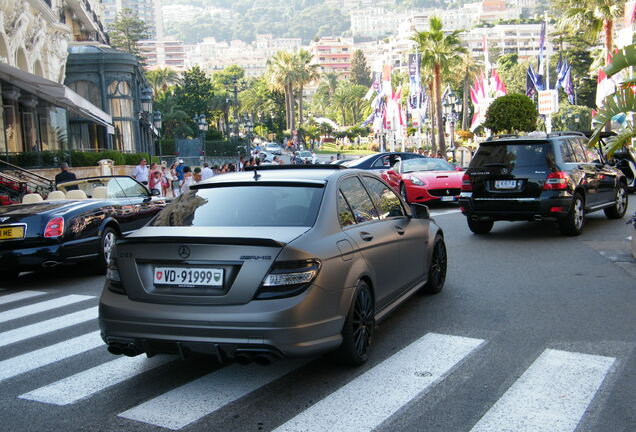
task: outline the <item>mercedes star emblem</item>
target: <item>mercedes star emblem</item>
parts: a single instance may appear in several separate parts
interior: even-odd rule
[[[507,175],[508,173],[508,169],[504,168],[503,168],[501,172],[503,175]]]
[[[178,250],[178,253],[180,257],[184,259],[189,257],[190,253],[190,249],[186,246],[180,246]]]

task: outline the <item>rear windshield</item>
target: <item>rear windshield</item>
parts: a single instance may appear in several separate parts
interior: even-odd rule
[[[417,171],[453,171],[454,169],[452,165],[445,161],[441,159],[427,158],[428,159],[420,158],[414,159],[409,159],[402,162],[402,168],[404,173],[412,172]]]
[[[215,227],[223,226],[230,227],[252,227],[256,226],[271,227],[291,226],[298,227],[311,227],[315,222],[321,202],[323,191],[322,184],[317,187],[309,186],[226,186],[191,190],[181,195],[165,208],[150,222],[150,226],[192,226]]]
[[[528,167],[546,167],[550,149],[549,143],[538,143],[516,142],[514,143],[491,143],[481,144],[470,164],[470,168],[504,167],[510,169]]]

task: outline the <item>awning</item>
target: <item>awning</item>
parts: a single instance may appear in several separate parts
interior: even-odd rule
[[[108,134],[114,134],[114,128],[112,124],[112,117],[66,86],[32,74],[28,73],[4,63],[0,63],[0,79],[4,80],[56,106],[65,108],[83,117],[93,121],[107,128]]]

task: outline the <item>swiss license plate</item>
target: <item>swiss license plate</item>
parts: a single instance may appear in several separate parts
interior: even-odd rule
[[[439,199],[442,201],[454,201],[455,199],[455,197],[453,196],[444,196]]]
[[[155,267],[154,272],[154,285],[175,286],[223,286],[223,269],[215,268],[196,268],[174,267]]]
[[[24,238],[25,234],[25,230],[24,226],[13,226],[11,227],[0,227],[0,240],[15,239],[20,239]]]
[[[515,180],[496,180],[495,183],[495,188],[498,189],[515,189],[517,185],[517,181]]]

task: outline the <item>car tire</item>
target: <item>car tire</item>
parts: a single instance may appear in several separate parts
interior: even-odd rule
[[[612,219],[618,219],[622,218],[625,214],[627,210],[628,202],[628,195],[627,188],[623,184],[619,184],[615,197],[616,203],[611,207],[604,209],[604,212],[607,218]]]
[[[401,183],[400,186],[400,195],[404,201],[405,202],[408,204],[410,204],[408,200],[407,191],[405,186],[404,183]]]
[[[99,274],[105,274],[108,264],[109,257],[115,242],[117,240],[118,234],[114,228],[110,227],[106,227],[102,233],[100,238],[99,247],[99,254],[97,260],[95,264],[95,271]]]
[[[445,282],[447,269],[447,253],[445,243],[443,237],[438,235],[435,240],[429,265],[429,270],[427,283],[420,289],[420,294],[427,295],[436,294],[442,291]]]
[[[469,229],[475,234],[487,234],[492,230],[494,223],[493,219],[479,220],[471,220],[471,216],[467,216],[467,221]]]
[[[576,236],[580,235],[585,224],[585,214],[584,199],[580,193],[575,193],[572,200],[568,213],[558,220],[559,229],[563,235],[570,236]]]
[[[371,290],[368,284],[363,281],[359,281],[342,331],[343,340],[341,345],[332,355],[332,359],[338,363],[355,366],[362,365],[368,358],[371,344],[375,327],[375,310],[373,298]]]

